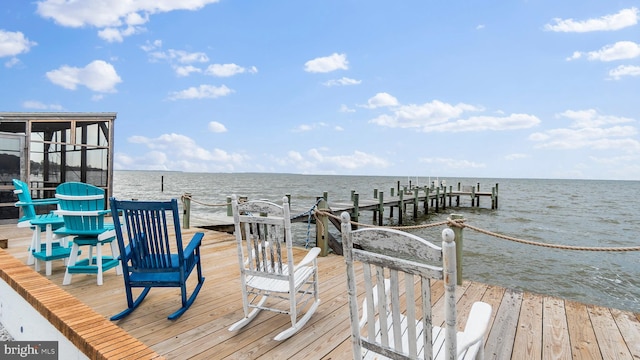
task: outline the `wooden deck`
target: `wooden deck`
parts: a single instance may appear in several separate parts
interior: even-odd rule
[[[350,359],[349,320],[347,305],[345,267],[341,256],[331,255],[319,259],[320,275],[321,305],[308,324],[292,338],[280,343],[271,339],[288,324],[287,316],[266,312],[260,315],[242,331],[233,334],[226,329],[242,316],[241,299],[236,251],[233,236],[226,233],[204,230],[205,234],[202,247],[205,283],[194,305],[177,321],[169,321],[165,317],[179,307],[179,291],[172,289],[153,289],[142,305],[128,318],[114,323],[167,359],[245,359],[268,358],[323,359]],[[485,359],[640,359],[640,314],[578,303],[547,296],[520,292],[484,284],[465,281],[458,291],[458,314],[461,328],[472,303],[478,299],[489,303],[493,306],[492,326],[486,337]],[[104,286],[97,286],[94,275],[75,274],[71,285],[61,286],[64,269],[63,261],[56,261],[49,279],[101,315],[107,318],[123,309],[125,304],[122,279],[111,270],[104,274]],[[9,238],[7,251],[25,264],[31,232],[27,229],[19,229],[14,225],[0,225],[0,236]],[[435,323],[442,321],[442,311],[436,310],[434,318]],[[184,232],[187,237],[197,229],[192,229]],[[442,303],[441,299],[434,299],[437,308]]]

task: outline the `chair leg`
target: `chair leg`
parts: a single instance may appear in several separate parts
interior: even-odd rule
[[[198,283],[192,293],[188,300],[186,296],[187,293],[186,284],[183,283],[181,287],[182,307],[175,312],[168,316],[168,320],[174,320],[178,318],[192,305],[200,290],[202,286],[205,278],[201,276],[200,265],[198,267]]]
[[[103,285],[103,264],[102,251],[102,247],[100,242],[99,241],[96,245],[96,255],[97,277],[97,285]]]
[[[72,279],[72,275],[69,271],[69,267],[75,265],[77,261],[79,246],[74,242],[72,246],[72,248],[63,280],[63,281],[62,285],[66,285],[70,284]]]
[[[255,308],[250,312],[247,314],[245,311],[245,317],[232,325],[229,327],[229,331],[235,331],[242,328],[243,327],[250,323],[258,314],[261,311],[260,306],[261,308],[268,298],[265,296],[263,296],[259,303],[258,303],[256,308]]]
[[[117,259],[120,255],[118,246],[116,242],[117,241],[111,241],[110,243],[112,255],[113,259]],[[116,275],[122,275],[123,272],[122,267],[122,262],[120,261],[118,265],[116,267]]]
[[[51,257],[52,253],[52,240],[53,236],[52,232],[53,232],[51,224],[47,224],[46,227],[46,255]],[[50,260],[45,262],[46,271],[46,275],[49,276],[52,274],[52,261]]]
[[[119,320],[127,316],[133,312],[140,304],[148,294],[151,287],[145,287],[141,294],[137,297],[135,301],[133,301],[132,293],[131,292],[131,288],[126,288],[126,292],[127,298],[128,308],[121,312],[111,317],[110,320],[113,321]]]
[[[292,327],[288,328],[277,335],[273,340],[280,341],[285,340],[293,335],[305,325],[317,309],[321,300],[317,299],[307,311],[303,317],[298,321],[292,321]]]
[[[29,249],[29,253],[27,261],[27,265],[33,265],[36,261],[34,255],[33,257],[33,252],[36,251],[36,232],[40,229],[37,227],[33,230],[31,242]]]
[[[93,245],[89,245],[88,261],[88,265],[92,265],[94,264],[94,260],[93,251],[94,247]]]
[[[33,241],[34,245],[31,251],[40,251],[41,245],[41,230],[39,226],[35,226],[35,227],[33,235]],[[40,260],[34,257],[34,267],[36,272],[40,272]],[[33,255],[32,252],[31,255]]]

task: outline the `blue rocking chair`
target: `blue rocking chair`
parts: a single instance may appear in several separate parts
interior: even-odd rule
[[[110,320],[119,320],[129,315],[140,305],[152,287],[180,287],[181,293],[182,307],[168,317],[169,320],[174,320],[181,316],[193,303],[205,280],[202,274],[200,247],[203,236],[202,232],[196,233],[184,249],[181,235],[177,200],[165,201],[121,201],[111,198],[110,203],[117,240],[119,246],[128,308],[118,314],[112,316]],[[186,281],[195,267],[197,271],[197,284],[189,297],[187,297]],[[134,301],[132,288],[144,288]]]

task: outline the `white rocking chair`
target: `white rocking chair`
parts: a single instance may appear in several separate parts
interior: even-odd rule
[[[321,248],[313,247],[299,263],[294,264],[289,203],[288,198],[284,197],[282,206],[268,201],[257,200],[239,203],[236,195],[232,195],[232,204],[241,280],[244,318],[232,325],[229,330],[234,331],[243,327],[253,320],[262,309],[290,315],[291,327],[279,333],[274,339],[279,341],[287,339],[304,326],[316,310],[320,302],[318,290],[318,275],[317,258]],[[297,318],[306,309],[304,316]]]
[[[379,228],[368,228],[352,231],[349,214],[345,212],[341,215],[343,247],[347,271],[348,294],[352,335],[353,359],[483,359],[484,338],[492,313],[491,305],[483,302],[474,302],[463,332],[456,332],[456,265],[454,234],[451,229],[444,229],[442,248],[434,245],[415,235],[393,229]],[[432,279],[444,281],[445,319],[444,328],[432,325],[431,292]],[[364,287],[364,299],[359,309],[357,283]],[[355,262],[362,263],[361,281],[356,281]]]

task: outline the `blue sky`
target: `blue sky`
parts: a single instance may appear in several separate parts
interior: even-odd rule
[[[409,176],[607,179],[640,180],[640,5],[638,1],[552,0],[505,1],[380,1],[324,0],[320,1],[158,0],[49,0],[33,1],[7,0],[0,9],[0,111],[116,112],[115,169],[150,169],[198,172],[261,172]]]

